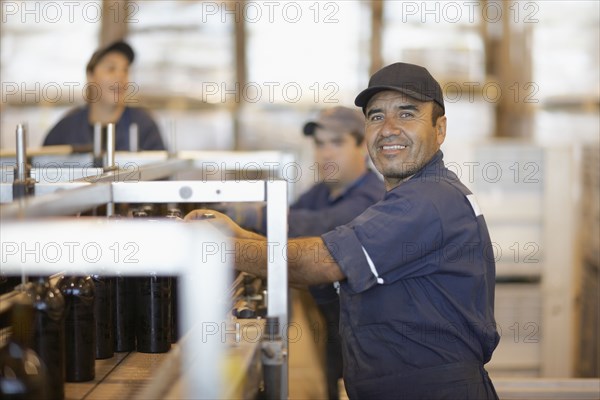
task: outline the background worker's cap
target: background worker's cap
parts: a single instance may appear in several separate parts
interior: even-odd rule
[[[135,57],[135,53],[130,45],[123,41],[118,41],[112,43],[105,47],[101,48],[94,52],[87,65],[86,70],[87,73],[91,73],[104,56],[112,52],[118,52],[124,55],[128,60],[130,65],[132,63]]]
[[[369,81],[368,88],[359,93],[355,100],[355,105],[362,108],[364,113],[366,107],[369,101],[376,93],[386,90],[394,90],[421,101],[433,101],[445,109],[442,91],[439,84],[425,68],[417,65],[405,63],[394,63],[383,68],[373,74]]]
[[[315,129],[320,128],[341,133],[350,133],[362,140],[364,138],[365,122],[364,116],[357,110],[341,106],[338,106],[322,110],[314,121],[310,121],[305,124],[303,130],[304,135],[309,136],[314,135]]]

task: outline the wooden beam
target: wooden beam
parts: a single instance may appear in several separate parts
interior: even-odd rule
[[[383,67],[382,52],[381,54],[382,44],[383,16],[383,9],[384,5],[382,0],[373,0],[371,3],[371,31],[370,54],[370,60],[369,75],[371,75]]]
[[[532,119],[535,102],[536,83],[532,81],[532,63],[531,56],[532,26],[521,20],[514,21],[515,14],[511,7],[515,7],[514,3],[498,0],[486,0],[486,10],[498,9],[501,13],[500,22],[483,19],[482,33],[484,39],[486,63],[486,80],[499,90],[497,99],[495,93],[490,95],[495,105],[495,119],[496,123],[495,136],[502,137],[530,137],[533,133]],[[487,7],[493,3],[495,7]]]
[[[235,38],[235,81],[238,85],[238,90],[241,92],[247,83],[246,41],[247,40],[245,19],[242,12],[236,14],[234,30]],[[240,92],[240,102],[234,102],[232,110],[233,124],[233,150],[241,150],[241,131],[240,122],[244,99]],[[235,3],[236,10],[242,10],[245,2],[245,0],[230,3]]]
[[[100,33],[100,47],[105,46],[115,41],[122,40],[126,38],[128,31],[128,21],[135,13],[138,7],[137,3],[133,2],[130,4],[128,0],[102,0],[102,15]]]

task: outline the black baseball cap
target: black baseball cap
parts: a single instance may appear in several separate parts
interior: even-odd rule
[[[421,101],[433,101],[445,109],[442,91],[440,85],[432,76],[426,68],[413,64],[399,62],[387,66],[374,73],[369,80],[368,88],[359,93],[355,100],[355,105],[362,108],[364,113],[365,108],[372,96],[381,91],[388,90],[395,90]]]
[[[135,57],[135,53],[130,45],[123,41],[117,41],[110,44],[105,47],[101,48],[94,52],[87,65],[86,70],[87,73],[91,73],[103,57],[112,52],[118,52],[124,55],[128,60],[130,65],[132,63]]]
[[[307,122],[302,129],[305,136],[313,136],[316,128],[320,128],[340,133],[350,133],[360,139],[364,138],[365,122],[365,118],[357,109],[340,106],[326,108],[320,112],[315,120]]]

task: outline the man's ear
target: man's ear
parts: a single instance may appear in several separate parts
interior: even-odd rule
[[[436,133],[436,137],[438,145],[440,145],[444,142],[446,135],[447,120],[446,115],[438,117],[435,127]]]

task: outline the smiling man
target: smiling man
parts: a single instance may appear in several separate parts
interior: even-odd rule
[[[390,190],[423,168],[444,141],[446,130],[446,119],[444,115],[443,106],[437,103],[419,101],[399,92],[391,90],[384,90],[373,95],[367,105],[367,129],[370,133],[368,144],[369,151],[377,168],[386,177],[386,188]]]
[[[366,119],[366,141],[369,153],[377,169],[383,174],[387,191],[383,200],[373,205],[352,221],[318,237],[291,239],[289,248],[303,250],[288,259],[290,282],[309,284],[340,281],[340,334],[342,339],[345,383],[350,399],[493,399],[498,398],[484,366],[490,359],[499,339],[494,318],[495,263],[486,223],[473,195],[445,165],[440,147],[446,136],[446,122],[444,103],[440,86],[424,67],[397,62],[384,68],[371,77],[368,87],[357,96],[355,104],[363,109]],[[267,256],[265,238],[241,229],[225,216],[220,215],[211,223],[227,227],[240,249],[263,247],[262,259],[245,257],[242,253],[236,259],[236,269],[265,276]],[[197,210],[186,217],[192,220],[205,211]]]
[[[288,214],[288,237],[292,238],[321,235],[341,225],[348,223],[370,206],[382,199],[385,191],[383,183],[377,175],[368,168],[365,141],[365,118],[358,109],[340,106],[321,109],[316,118],[305,123],[302,130],[303,134],[312,140],[314,145],[316,182],[291,205]],[[309,289],[325,322],[325,371],[328,399],[339,399],[338,381],[342,376],[342,357],[341,340],[339,336],[339,297],[333,284],[327,283],[321,285],[311,286]],[[241,203],[230,203],[221,209],[240,226],[265,234],[266,230],[265,208],[263,204]]]

